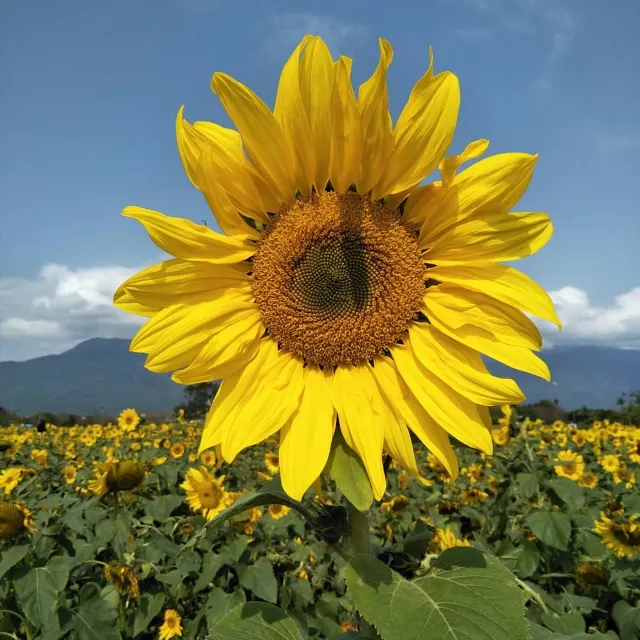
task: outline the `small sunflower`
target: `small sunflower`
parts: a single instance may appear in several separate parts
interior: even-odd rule
[[[608,583],[609,579],[609,573],[606,568],[599,563],[593,562],[585,562],[576,567],[576,581],[579,587],[587,594],[597,596],[604,590]]]
[[[140,417],[136,410],[132,408],[129,408],[122,411],[118,418],[118,424],[121,430],[128,432],[134,431],[140,422]]]
[[[182,458],[186,450],[185,444],[181,443],[175,443],[171,445],[169,451],[169,455],[174,459],[178,459]]]
[[[41,449],[33,449],[31,453],[32,458],[35,460],[38,465],[42,467],[46,467],[48,463],[48,454],[47,450]]]
[[[181,618],[177,611],[172,609],[165,610],[163,623],[159,630],[159,640],[169,640],[178,636],[182,636]]]
[[[395,516],[399,516],[402,515],[410,503],[410,500],[408,496],[402,494],[393,497],[390,501],[384,502],[381,503],[380,508],[383,513],[388,513]]]
[[[72,465],[68,465],[62,468],[62,475],[67,485],[68,484],[73,484],[76,478],[77,474],[77,468]]]
[[[122,595],[129,595],[131,598],[138,599],[140,595],[138,580],[132,568],[127,565],[116,563],[109,563],[104,568],[104,572],[105,578],[113,584],[117,592]]]
[[[391,45],[381,37],[378,67],[354,95],[350,58],[334,59],[322,38],[306,35],[283,67],[273,111],[250,89],[224,73],[214,73],[211,85],[238,131],[207,122],[187,122],[180,108],[176,123],[177,145],[187,174],[209,204],[224,235],[205,226],[138,207],[127,207],[122,214],[143,223],[153,242],[176,258],[146,269],[124,282],[113,299],[120,309],[150,318],[133,339],[130,350],[149,354],[144,365],[153,372],[174,372],[172,379],[182,385],[224,379],[206,418],[199,450],[218,447],[224,460],[231,463],[240,451],[280,433],[279,464],[283,488],[299,500],[326,465],[336,427],[365,464],[376,500],[386,492],[383,450],[414,475],[419,475],[410,437],[410,429],[455,478],[459,466],[448,436],[488,453],[492,451],[490,406],[520,403],[525,397],[515,381],[491,375],[480,354],[549,380],[549,369],[537,355],[543,339],[525,312],[559,324],[549,295],[523,273],[503,264],[536,253],[552,236],[551,219],[544,213],[510,213],[531,180],[537,156],[518,152],[493,155],[458,173],[461,164],[482,156],[489,144],[476,139],[459,154],[445,157],[455,131],[460,100],[458,78],[448,71],[434,75],[433,57],[394,124],[388,109],[387,71],[394,55]],[[441,180],[420,185],[438,167]]]
[[[584,473],[585,466],[583,458],[581,455],[569,450],[559,451],[555,461],[565,463],[561,465],[555,465],[554,469],[557,475],[562,477],[566,477],[572,480],[578,481]]]
[[[610,473],[614,473],[620,465],[619,455],[615,454],[608,454],[601,457],[598,461],[601,467],[606,471]]]
[[[495,444],[502,446],[507,445],[510,441],[510,428],[507,424],[506,426],[492,429],[492,439]]]
[[[35,529],[31,511],[25,506],[15,502],[5,501],[0,501],[0,540],[10,540],[17,537],[26,532],[33,533]]]
[[[461,502],[466,505],[473,505],[485,501],[488,497],[488,493],[479,489],[471,486],[468,490],[462,492],[460,495]]]
[[[186,492],[186,500],[192,511],[201,511],[206,520],[210,520],[233,503],[233,496],[224,488],[223,483],[225,476],[214,477],[204,466],[199,469],[192,468],[187,471],[185,481],[180,485]]]
[[[264,461],[266,469],[272,474],[277,474],[279,470],[279,458],[278,454],[271,452],[267,452],[264,457]]]
[[[470,546],[468,541],[457,538],[454,532],[450,527],[443,528],[445,529],[438,528],[429,542],[428,549],[429,553],[435,553],[444,551],[449,548],[465,546]]]
[[[601,536],[603,544],[615,553],[617,557],[621,558],[625,557],[631,559],[634,553],[640,553],[640,523],[636,522],[639,518],[638,514],[630,517],[623,523],[619,523],[608,517],[602,512],[599,520],[595,522],[595,528],[592,530]]]
[[[25,470],[20,467],[12,467],[0,472],[0,487],[7,496],[17,487],[23,476]]]
[[[263,514],[262,509],[255,507],[244,512],[241,520],[234,522],[233,526],[238,530],[249,536],[253,534],[255,527],[262,518]]]
[[[216,462],[216,458],[215,453],[211,450],[204,450],[200,455],[200,460],[205,467],[210,467],[214,466]]]
[[[598,483],[598,476],[593,472],[587,470],[580,478],[578,482],[580,487],[588,488],[592,489],[597,487]]]
[[[275,520],[281,519],[287,515],[291,508],[284,505],[278,504],[270,504],[268,508],[268,512],[270,517]]]

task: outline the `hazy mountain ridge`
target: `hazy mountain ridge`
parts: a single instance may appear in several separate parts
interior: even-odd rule
[[[0,406],[28,415],[39,411],[66,412],[84,415],[100,411],[113,415],[130,406],[142,411],[166,411],[183,400],[184,387],[172,382],[169,375],[154,374],[144,369],[145,355],[128,352],[129,340],[93,338],[61,354],[45,356],[22,362],[0,361]],[[487,365],[497,375],[515,378],[527,395],[527,402],[557,398],[561,406],[570,409],[586,405],[593,408],[613,408],[620,393],[640,387],[640,351],[624,350],[607,347],[575,346],[549,349],[541,354],[551,369],[553,380],[551,384],[529,375],[514,371],[492,361]]]

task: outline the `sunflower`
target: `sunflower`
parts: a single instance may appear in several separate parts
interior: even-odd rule
[[[393,497],[391,500],[381,503],[380,508],[383,513],[388,513],[391,515],[398,516],[402,515],[410,503],[410,500],[408,496],[401,494]]]
[[[278,504],[270,504],[268,507],[268,511],[269,515],[272,519],[277,520],[282,518],[286,516],[290,511],[290,507],[284,505]]]
[[[609,573],[606,568],[599,563],[593,562],[586,562],[576,566],[576,581],[579,587],[587,594],[597,596],[602,592],[608,583],[609,579]]]
[[[210,467],[214,466],[216,462],[216,458],[214,452],[210,450],[205,450],[200,455],[200,460],[205,466]]]
[[[224,488],[223,483],[225,476],[214,477],[204,466],[199,469],[192,468],[187,471],[185,481],[180,485],[186,492],[186,500],[192,511],[201,511],[206,520],[210,520],[233,503],[233,496]]]
[[[464,546],[471,546],[468,541],[457,538],[454,532],[449,526],[443,529],[439,528],[437,529],[429,542],[428,549],[429,553],[438,553],[450,548]]]
[[[463,504],[468,505],[473,505],[479,502],[485,501],[488,497],[488,493],[479,489],[471,486],[468,490],[464,491],[460,494],[460,498]]]
[[[67,485],[68,484],[73,484],[76,478],[77,474],[77,467],[70,465],[68,465],[62,468],[62,475]]]
[[[35,529],[31,511],[26,507],[16,502],[0,501],[0,540],[10,540],[17,537],[26,532],[33,533]]]
[[[175,443],[170,446],[169,452],[170,456],[175,459],[181,459],[187,449],[183,443]]]
[[[620,465],[620,460],[618,454],[608,454],[599,458],[598,462],[603,469],[609,473],[613,473],[617,470]]]
[[[46,467],[48,463],[48,451],[43,449],[33,449],[31,453],[31,457],[35,460],[38,465],[42,467]]]
[[[20,467],[12,467],[0,472],[0,487],[7,496],[14,490],[21,480],[25,470]]]
[[[581,455],[569,450],[565,450],[559,452],[555,460],[564,464],[554,466],[554,470],[558,476],[566,477],[572,480],[578,481],[583,474],[585,466],[583,458]]]
[[[508,424],[504,426],[499,428],[492,429],[492,439],[495,444],[502,446],[508,444],[510,441],[510,428]]]
[[[460,98],[458,80],[450,71],[434,75],[432,57],[394,125],[388,110],[387,71],[394,55],[390,43],[380,38],[380,63],[354,95],[349,57],[334,61],[323,39],[305,35],[283,67],[273,111],[249,88],[224,73],[214,73],[211,85],[237,130],[206,122],[188,123],[179,109],[176,125],[178,147],[187,175],[204,196],[225,236],[203,225],[138,207],[125,207],[123,215],[140,221],[155,244],[176,258],[141,271],[121,285],[113,299],[120,309],[150,318],[132,340],[131,351],[148,354],[145,366],[156,373],[173,372],[172,380],[187,385],[223,378],[206,420],[199,451],[218,446],[223,459],[231,463],[239,452],[278,433],[281,481],[287,493],[299,500],[325,467],[336,427],[365,464],[376,500],[386,492],[383,449],[413,475],[419,476],[409,430],[438,458],[452,478],[459,467],[448,436],[488,453],[492,451],[489,406],[520,403],[525,397],[515,381],[490,375],[480,354],[549,380],[549,368],[532,352],[541,349],[541,334],[525,312],[559,324],[549,295],[525,275],[503,263],[538,252],[552,235],[552,223],[544,213],[508,213],[525,193],[538,156],[509,152],[489,157],[458,173],[460,165],[485,153],[489,141],[473,141],[460,154],[444,157],[455,133]],[[421,181],[439,167],[441,179],[421,187]]]
[[[127,565],[120,564],[111,562],[104,567],[104,572],[105,578],[113,584],[117,592],[122,595],[129,595],[131,598],[138,599],[140,595],[138,580],[132,568]]]
[[[597,487],[598,481],[598,476],[593,472],[587,470],[580,478],[578,482],[579,486],[592,489]]]
[[[278,473],[279,469],[279,458],[278,454],[271,452],[266,452],[264,458],[265,466],[270,473],[274,474]]]
[[[630,517],[623,523],[619,523],[606,516],[605,512],[602,512],[599,520],[595,522],[595,528],[592,530],[601,536],[603,544],[614,552],[618,558],[625,557],[631,560],[633,553],[640,553],[640,525],[637,521],[639,517],[637,514]]]
[[[129,432],[134,431],[140,422],[140,417],[136,410],[132,408],[129,408],[122,411],[118,418],[118,424],[121,430]]]
[[[164,620],[159,630],[159,640],[169,640],[177,636],[182,636],[181,618],[177,611],[172,609],[167,609],[164,614]]]

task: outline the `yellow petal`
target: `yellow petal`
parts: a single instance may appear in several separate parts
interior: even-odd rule
[[[411,323],[409,330],[409,341],[414,353],[422,365],[461,395],[477,404],[491,406],[508,403],[519,403],[526,398],[514,380],[496,377],[490,374],[478,353],[457,342],[427,323]]]
[[[450,282],[488,295],[502,302],[513,306],[538,317],[549,321],[561,328],[561,324],[555,312],[552,300],[544,289],[523,273],[513,268],[504,265],[487,263],[482,265],[466,266],[448,266],[436,267],[428,271],[431,277],[442,282]]]
[[[374,396],[379,398],[379,392],[370,370],[369,364],[354,366],[339,366],[335,371],[333,385],[333,402],[339,417],[340,428],[347,444],[361,459],[367,471],[375,499],[380,501],[386,489],[386,481],[382,461],[385,424],[374,408]]]
[[[180,384],[190,385],[223,378],[234,373],[241,367],[246,365],[257,353],[260,339],[264,334],[265,330],[259,310],[255,308],[248,310],[244,308],[240,310],[233,309],[226,313],[212,319],[212,326],[209,340],[205,343],[194,361],[186,368],[175,372],[172,376],[172,380]]]
[[[160,308],[178,304],[191,304],[216,299],[226,294],[230,289],[250,295],[251,287],[249,276],[250,265],[241,263],[236,265],[217,265],[202,261],[193,261],[178,259],[172,259],[149,267],[137,273],[122,284],[121,288],[126,289],[134,300],[143,305]]]
[[[265,337],[260,342],[257,354],[245,367],[225,378],[207,416],[200,451],[220,443],[222,455],[227,462],[232,462],[238,452],[265,439],[280,429],[289,419],[298,406],[303,386],[303,362],[285,351],[279,351],[276,341]]]
[[[415,85],[405,107],[398,118],[394,134],[394,147],[381,181],[374,188],[372,197],[377,198],[388,194],[400,192],[418,184],[438,166],[452,141],[457,121],[460,99],[459,83],[457,77],[450,72],[446,72],[433,76],[432,59],[428,71]]]
[[[264,102],[248,88],[225,73],[216,72],[213,76],[211,85],[214,92],[219,98],[231,120],[233,121],[242,137],[248,156],[264,178],[268,180],[271,188],[283,204],[289,203],[295,197],[295,174],[294,165],[286,138],[281,126]]]
[[[371,77],[360,86],[358,97],[358,107],[361,115],[363,143],[360,173],[357,183],[357,188],[360,193],[367,193],[379,181],[385,170],[387,162],[393,148],[393,141],[392,122],[388,107],[387,70],[393,58],[393,51],[391,45],[383,38],[379,38],[380,57],[378,65]]]
[[[430,240],[431,232],[424,227],[418,242],[420,248],[430,248],[425,255],[425,261],[438,265],[457,265],[475,262],[492,262],[516,260],[534,254],[547,243],[553,232],[553,226],[549,217],[543,213],[515,213],[509,214],[498,213],[485,215],[480,218],[475,216],[450,229],[447,233],[432,241]]]
[[[537,156],[524,153],[504,153],[484,158],[455,176],[449,188],[445,188],[437,182],[418,189],[407,201],[404,212],[406,217],[414,224],[419,221],[429,229],[433,239],[470,216],[481,217],[489,213],[506,213],[512,209],[525,192],[531,179]]]
[[[373,370],[374,376],[382,393],[386,398],[389,405],[398,409],[405,422],[421,441],[440,461],[454,480],[458,473],[458,464],[456,456],[452,448],[446,431],[435,422],[423,408],[411,392],[398,372],[394,361],[386,357],[376,358]]]
[[[114,295],[113,301],[115,306],[119,309],[128,313],[149,317],[153,316],[161,309],[141,304],[135,300],[131,294],[125,289],[124,285],[121,285],[117,290]]]
[[[492,452],[492,438],[485,426],[476,405],[456,392],[425,368],[416,357],[409,345],[396,345],[391,351],[398,370],[404,381],[428,414],[442,427],[462,443],[488,453]]]
[[[329,177],[334,188],[337,193],[344,193],[351,185],[356,183],[359,171],[362,152],[362,125],[360,115],[350,79],[351,60],[341,56],[334,66],[334,82],[331,100],[331,145]]]
[[[312,137],[305,143],[312,148],[315,158],[315,170],[314,183],[317,190],[325,189],[329,175],[329,171],[331,136],[331,96],[333,85],[333,61],[329,49],[319,36],[312,38],[302,53],[299,72],[300,76],[300,90]]]
[[[536,325],[525,315],[513,306],[501,302],[485,294],[452,283],[444,282],[437,286],[428,288],[423,301],[422,310],[429,320],[433,317],[453,330],[467,324],[486,329],[499,340],[507,344],[538,350],[542,347],[542,337]]]
[[[464,163],[471,159],[474,159],[484,154],[489,146],[489,141],[485,139],[478,139],[468,144],[461,154],[446,157],[440,164],[439,168],[441,175],[441,183],[444,188],[448,188],[451,184],[458,168]]]
[[[319,476],[326,464],[330,450],[336,422],[336,415],[332,403],[330,374],[314,366],[308,366],[304,371],[304,386],[298,408],[288,422],[283,427],[280,434],[279,460],[282,485],[287,494],[296,500],[301,500],[305,492]]]
[[[252,256],[256,250],[255,244],[247,240],[228,237],[215,232],[204,225],[199,225],[189,220],[180,218],[170,217],[154,211],[138,207],[130,206],[121,211],[123,216],[136,219],[144,226],[152,241],[161,249],[178,258],[193,260],[204,260],[218,264],[228,264],[241,262]]]
[[[274,116],[280,124],[289,144],[290,149],[295,162],[296,184],[303,196],[308,197],[311,193],[311,187],[315,178],[315,158],[312,146],[308,143],[311,139],[311,131],[302,99],[300,84],[299,63],[301,53],[313,36],[305,35],[284,66],[279,81],[274,109]]]

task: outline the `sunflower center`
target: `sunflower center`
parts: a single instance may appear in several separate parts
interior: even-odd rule
[[[355,193],[318,192],[309,199],[298,200],[279,211],[264,235],[254,259],[252,285],[255,298],[269,332],[281,347],[301,357],[311,364],[330,366],[359,364],[381,354],[403,336],[411,320],[417,316],[425,289],[425,267],[414,235],[405,228],[398,212]]]
[[[623,525],[614,525],[612,528],[612,534],[617,541],[625,545],[632,547],[640,547],[640,526],[636,526],[629,524],[625,524]]]
[[[200,501],[203,508],[210,509],[214,509],[218,507],[222,498],[222,493],[219,488],[212,483],[205,482],[200,488],[199,493]]]

